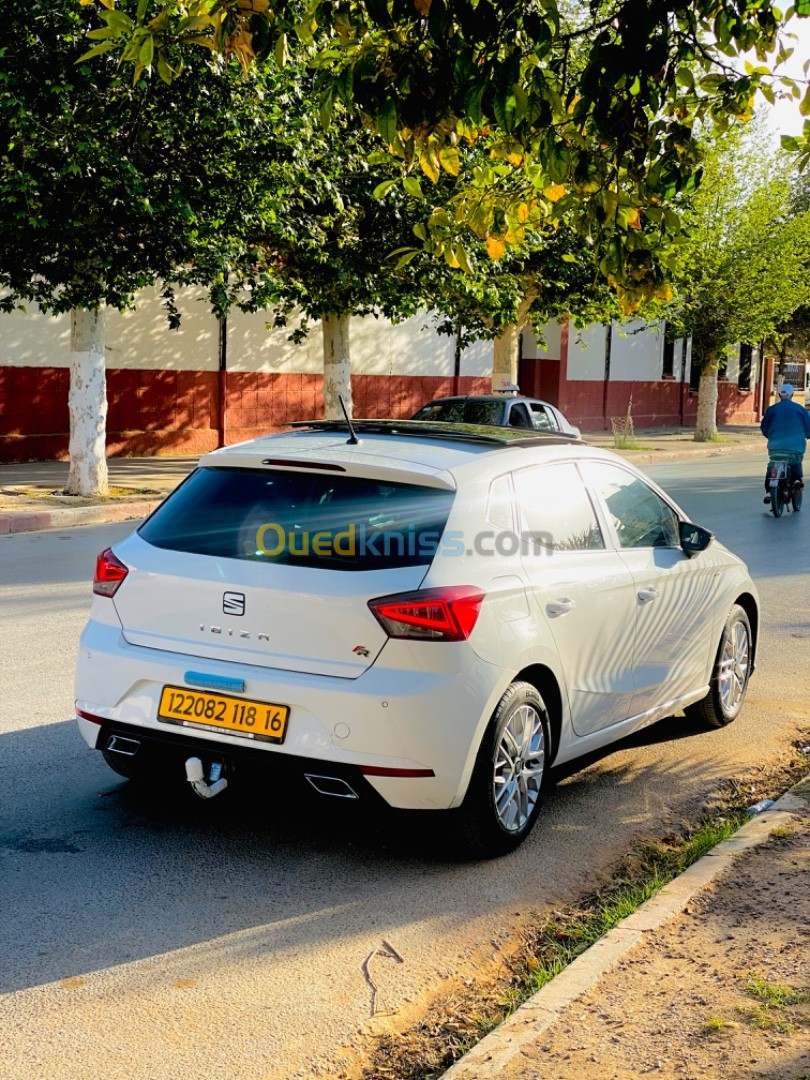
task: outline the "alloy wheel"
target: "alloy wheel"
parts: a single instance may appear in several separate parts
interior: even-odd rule
[[[512,715],[503,727],[494,757],[493,794],[496,812],[501,826],[508,832],[519,832],[525,825],[540,796],[545,769],[545,734],[542,716],[532,704],[522,704]]]
[[[718,686],[724,711],[729,715],[733,715],[740,706],[745,690],[749,673],[750,653],[750,644],[748,628],[742,621],[735,621],[729,629],[720,659],[718,677]]]

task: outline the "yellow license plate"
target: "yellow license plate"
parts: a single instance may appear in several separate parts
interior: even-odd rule
[[[184,726],[200,727],[236,735],[253,740],[280,743],[284,740],[290,707],[166,685],[162,692],[158,708],[158,721]]]

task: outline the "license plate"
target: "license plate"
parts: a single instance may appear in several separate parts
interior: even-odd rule
[[[290,707],[270,703],[253,701],[230,696],[166,686],[162,692],[158,708],[158,720],[162,722],[224,732],[253,740],[280,743],[284,740]]]

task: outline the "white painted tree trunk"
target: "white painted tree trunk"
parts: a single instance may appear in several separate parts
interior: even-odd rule
[[[715,364],[710,363],[709,370],[705,370],[701,375],[699,384],[696,426],[694,440],[700,442],[713,440],[717,435],[717,428],[716,419],[718,396],[718,370]]]
[[[493,340],[492,392],[499,392],[508,387],[516,386],[518,377],[518,347],[520,331],[516,324],[510,324],[503,328],[499,336]]]
[[[324,408],[325,419],[343,419],[343,413],[340,403],[341,396],[348,414],[352,417],[352,401],[349,333],[350,316],[330,313],[322,315],[324,381],[323,386]]]
[[[104,343],[104,318],[102,309],[88,310],[72,310],[71,318],[69,412],[70,424],[69,455],[70,461],[68,482],[65,490],[68,494],[86,496],[106,496],[108,492],[108,478],[105,443],[107,410]]]

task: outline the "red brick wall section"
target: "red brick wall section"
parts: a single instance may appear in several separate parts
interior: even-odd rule
[[[561,360],[542,358],[540,359],[524,359],[520,360],[518,383],[523,394],[527,396],[538,397],[556,405],[559,399],[562,368]]]
[[[735,383],[720,381],[718,385],[718,397],[717,420],[718,424],[749,424],[760,423],[761,413],[758,407],[760,387],[754,387],[751,391],[741,392]],[[697,394],[689,393],[688,388],[685,397],[685,424],[693,426],[697,413]]]
[[[632,415],[635,428],[674,427],[681,425],[681,394],[684,402],[684,425],[694,426],[697,409],[697,395],[689,393],[688,387],[676,381],[662,380],[645,382],[622,381],[609,384],[607,399],[607,417],[603,416],[604,383],[600,381],[575,381],[565,384],[561,391],[559,406],[565,415],[585,431],[610,430],[611,417],[625,417],[632,394]],[[719,382],[717,419],[719,424],[748,424],[759,422],[756,392],[740,392],[736,384],[728,382]]]
[[[112,369],[107,372],[108,420],[107,448],[109,456],[193,454],[206,452],[218,446],[218,371],[148,371]],[[51,458],[66,459],[68,446],[68,369],[61,368],[0,367],[0,461],[19,461]],[[292,421],[322,417],[322,376],[297,373],[227,373],[227,443],[234,443],[271,432]],[[352,381],[355,416],[406,418],[429,399],[454,393],[453,377],[355,375]],[[459,393],[489,392],[489,378],[466,376],[459,380]]]
[[[205,452],[218,446],[218,372],[204,371],[138,371],[113,369],[107,372],[108,404],[108,452],[110,456],[192,454]],[[561,361],[532,359],[521,364],[521,387],[524,393],[549,399],[586,432],[609,429],[611,417],[624,417],[631,393],[633,417],[636,428],[676,426],[680,423],[680,396],[683,392],[685,424],[694,424],[698,398],[676,381],[610,383],[608,388],[607,417],[603,416],[604,384],[600,381],[563,381]],[[0,462],[66,457],[68,444],[68,370],[63,368],[0,367]],[[290,421],[322,417],[322,376],[297,373],[227,373],[227,440],[229,444],[272,432]],[[357,375],[352,380],[355,416],[374,418],[401,418],[409,416],[427,401],[454,393],[453,377]],[[719,383],[718,423],[757,423],[757,391],[741,393],[734,383]],[[459,381],[459,393],[487,393],[491,387],[489,377],[463,376]]]

